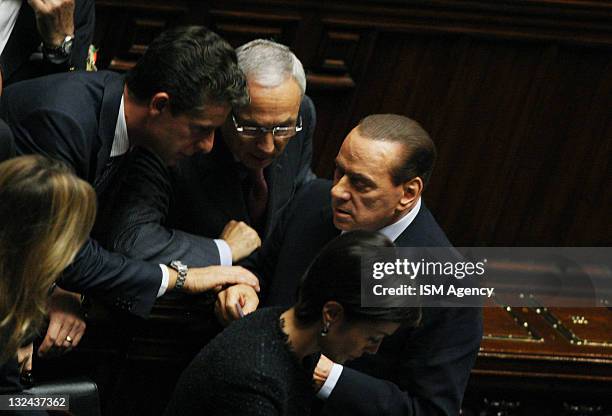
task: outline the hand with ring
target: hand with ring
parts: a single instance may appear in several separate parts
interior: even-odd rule
[[[38,350],[39,356],[55,356],[69,351],[73,348],[77,346],[85,331],[86,325],[81,312],[80,295],[76,293],[65,291],[57,286],[48,299],[49,325],[44,339]]]

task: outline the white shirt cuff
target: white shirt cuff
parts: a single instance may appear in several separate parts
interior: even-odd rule
[[[225,266],[232,266],[232,252],[228,244],[224,240],[220,239],[214,239],[215,244],[216,244],[219,251],[220,259],[220,265]]]
[[[339,364],[334,363],[327,378],[325,382],[317,394],[317,397],[324,400],[328,398],[331,394],[340,377],[343,370],[343,366]]]
[[[157,298],[158,298],[164,295],[168,287],[169,281],[169,271],[167,266],[162,264],[159,264],[160,267],[162,271],[162,279],[160,287],[158,291]]]

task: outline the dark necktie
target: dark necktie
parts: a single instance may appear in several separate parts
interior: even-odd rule
[[[265,216],[268,198],[268,186],[264,176],[263,169],[249,170],[249,176],[251,184],[247,199],[249,214],[254,228],[260,231],[263,227],[265,220]]]

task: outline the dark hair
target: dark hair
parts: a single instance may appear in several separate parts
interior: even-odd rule
[[[423,180],[424,185],[428,184],[434,165],[436,157],[436,150],[435,145],[425,130],[415,121],[405,116],[393,114],[376,114],[368,116],[361,120],[357,128],[363,136],[373,140],[387,141],[401,143],[405,150],[403,159],[392,169],[391,174],[394,184],[398,185],[417,176]]]
[[[226,102],[233,106],[242,106],[248,103],[248,94],[245,77],[237,64],[237,59],[234,49],[218,35],[202,26],[183,26],[164,31],[149,45],[145,53],[134,67],[127,73],[126,80],[129,92],[139,101],[148,101],[157,92],[166,92],[170,97],[171,108],[174,114],[191,112],[201,107],[208,101],[219,103]]]
[[[361,281],[362,259],[369,263],[379,257],[384,257],[381,248],[395,246],[388,238],[377,232],[359,230],[344,233],[325,245],[310,265],[301,282],[299,290],[298,301],[294,308],[297,321],[304,326],[320,321],[322,308],[329,301],[336,301],[344,307],[345,320],[376,320],[416,324],[420,318],[420,308],[386,307],[361,307]]]

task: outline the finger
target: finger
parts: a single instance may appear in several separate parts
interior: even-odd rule
[[[227,305],[228,293],[227,289],[222,291],[217,294],[217,298],[219,303],[219,311],[221,316],[224,323],[225,325],[229,320],[229,318],[227,312]]]
[[[25,362],[23,369],[26,371],[30,372],[32,371],[33,355],[33,347],[32,345],[32,350],[30,354],[28,356]]]
[[[259,287],[258,280],[254,276],[250,276],[232,274],[230,275],[223,275],[215,277],[213,284],[218,285],[226,285],[245,284],[251,286],[256,290],[259,291]]]
[[[224,305],[218,299],[215,306],[215,310],[218,319],[221,324],[221,325],[226,326],[228,325],[229,321],[227,317]]]
[[[39,348],[38,351],[39,356],[42,356],[51,352],[52,347],[55,345],[56,341],[61,325],[59,321],[55,320],[51,320],[48,327],[47,332],[44,339]]]
[[[240,283],[246,284],[252,287],[258,292],[260,291],[260,287],[258,278],[256,276],[249,272],[248,275],[244,275],[240,276]]]
[[[232,269],[233,273],[237,275],[242,279],[242,283],[246,284],[255,288],[259,288],[259,281],[257,277],[250,271],[241,266],[233,266]]]
[[[235,290],[228,290],[228,295],[226,299],[226,303],[225,307],[228,317],[232,320],[236,320],[241,318],[240,312],[241,308],[236,305],[240,304],[240,298],[239,291]]]
[[[240,298],[239,290],[237,290],[234,288],[230,288],[225,291],[227,294],[225,300],[224,308],[225,310],[225,314],[227,318],[230,322],[236,320],[240,318],[240,313],[236,305],[239,302]]]
[[[75,326],[74,332],[70,334],[73,340],[71,347],[74,348],[78,345],[84,334],[85,333],[86,325],[85,323],[81,321],[76,325]]]
[[[72,319],[65,319],[63,324],[58,334],[55,344],[56,347],[63,349],[71,347],[73,340],[71,334],[73,330],[76,320]]]

